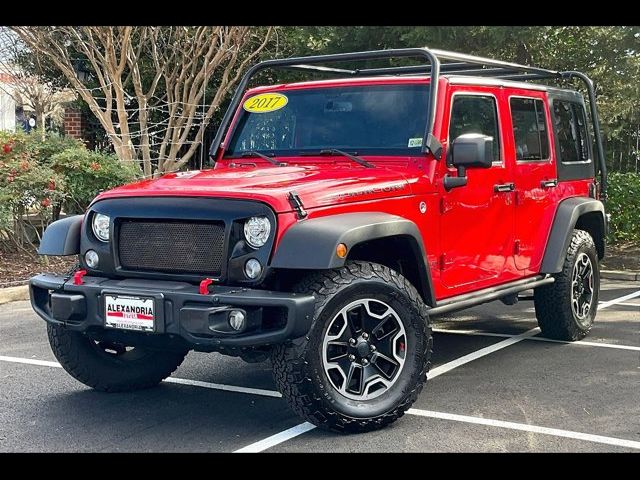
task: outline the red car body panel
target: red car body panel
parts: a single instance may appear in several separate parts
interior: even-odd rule
[[[549,161],[517,162],[509,102],[510,96],[521,96],[546,100],[546,91],[534,89],[451,83],[447,77],[440,77],[433,135],[444,145],[440,161],[430,154],[409,157],[361,155],[378,168],[369,169],[341,156],[321,157],[281,157],[287,166],[277,167],[259,158],[224,159],[224,142],[214,169],[168,174],[158,179],[141,181],[102,193],[96,200],[118,197],[145,196],[202,196],[254,200],[269,204],[278,215],[278,228],[273,250],[277,249],[284,234],[298,220],[288,199],[289,192],[296,191],[308,213],[308,219],[353,212],[384,212],[404,217],[414,222],[421,232],[431,274],[435,298],[442,299],[537,274],[559,200],[574,196],[587,196],[592,179],[561,182],[555,188],[543,189],[540,182],[556,178],[556,157],[552,129],[548,128],[550,155]],[[501,162],[488,169],[468,169],[468,185],[446,192],[442,180],[445,174],[456,176],[455,168],[447,166],[445,159],[450,142],[448,129],[452,95],[463,93],[494,95],[497,101],[499,117]],[[261,87],[249,90],[241,100],[258,93],[313,87],[412,83],[429,83],[429,79],[422,77],[378,77],[323,81]],[[515,183],[514,192],[494,192],[494,184]],[[552,124],[549,108],[545,100],[545,114],[548,126]],[[241,113],[239,108],[230,126],[231,133]],[[426,202],[426,213],[420,211],[420,202]]]
[[[252,158],[233,161],[237,166],[231,167],[229,161],[220,162],[215,169],[168,174],[158,179],[139,182],[116,188],[100,195],[97,199],[138,196],[209,196],[256,200],[267,203],[278,213],[293,210],[287,198],[290,191],[297,191],[307,208],[399,196],[408,196],[412,194],[412,187],[403,174],[411,159],[394,158],[392,162],[375,169],[365,168],[341,157],[330,160],[310,157],[286,158],[290,166],[275,167],[265,161],[259,162]]]

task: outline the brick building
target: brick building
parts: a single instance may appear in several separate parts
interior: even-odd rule
[[[84,139],[85,135],[86,122],[81,110],[75,108],[70,106],[66,106],[64,112],[63,128],[65,135],[75,138]]]

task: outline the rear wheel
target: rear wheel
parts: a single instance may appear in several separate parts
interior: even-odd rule
[[[81,333],[68,330],[62,326],[49,324],[47,328],[50,345],[55,356],[66,371],[77,380],[95,389],[108,392],[124,392],[153,387],[171,374],[183,361],[187,352],[164,351],[152,350],[140,347],[131,347],[118,343],[94,340]]]
[[[313,324],[307,336],[274,348],[272,359],[276,383],[294,411],[307,420],[319,426],[336,431],[366,431],[380,428],[398,419],[414,403],[426,380],[432,344],[431,330],[428,324],[427,310],[417,291],[404,277],[384,266],[366,262],[351,262],[342,268],[313,275],[297,287],[296,291],[313,293],[316,299],[316,307]]]
[[[552,284],[542,286],[534,289],[534,301],[537,319],[544,336],[549,338],[570,341],[582,339],[589,333],[595,319],[597,311],[599,291],[599,267],[596,249],[592,238],[587,231],[575,229],[566,256],[562,271],[554,276],[556,281]]]

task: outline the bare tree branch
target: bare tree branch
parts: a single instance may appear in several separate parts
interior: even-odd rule
[[[140,162],[146,176],[157,175],[183,167],[193,156],[202,142],[207,125],[225,97],[239,80],[243,69],[260,54],[268,43],[273,30],[243,26],[157,27],[10,27],[36,55],[51,60],[87,104],[107,133],[120,160]],[[90,80],[81,80],[77,74],[78,64],[84,64],[84,69],[90,72]],[[213,78],[218,81],[214,92],[208,93]]]

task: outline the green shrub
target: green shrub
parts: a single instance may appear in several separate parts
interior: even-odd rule
[[[607,191],[608,200],[606,204],[607,212],[611,214],[610,231],[610,241],[614,242],[633,242],[640,243],[640,174],[611,172],[609,175],[609,183]]]
[[[115,155],[90,151],[83,147],[76,147],[67,149],[52,156],[51,161],[52,168],[63,175],[65,179],[67,195],[62,208],[68,213],[82,213],[99,192],[130,182],[140,174],[140,170],[136,164],[120,162]]]
[[[42,164],[50,164],[53,156],[58,153],[71,148],[85,148],[81,140],[70,137],[62,136],[58,134],[52,133],[47,135],[43,141],[39,135],[27,135],[28,139],[27,142],[36,156],[35,160]]]
[[[65,197],[65,178],[49,166],[39,161],[39,148],[28,135],[21,132],[16,133],[0,132],[0,241],[4,244],[21,247],[37,240],[43,228],[53,219],[56,205],[60,205]]]
[[[133,180],[141,173],[135,164],[124,164],[112,155],[87,150],[79,140],[49,134],[44,138],[22,132],[0,132],[0,244],[5,247],[27,248],[36,244],[44,228],[63,211],[70,214],[83,212],[91,201],[99,192]]]

